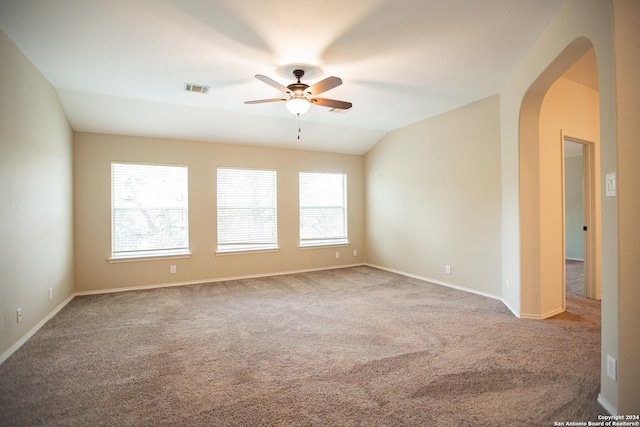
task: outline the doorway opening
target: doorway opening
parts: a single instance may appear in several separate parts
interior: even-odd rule
[[[564,218],[563,223],[564,237],[565,285],[565,303],[567,294],[586,297],[592,299],[599,300],[599,294],[597,275],[597,256],[596,223],[595,186],[594,177],[596,176],[594,158],[595,143],[571,137],[563,132],[563,182]]]

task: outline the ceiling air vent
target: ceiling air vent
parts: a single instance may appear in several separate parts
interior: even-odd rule
[[[210,86],[201,85],[197,84],[189,83],[185,83],[184,86],[185,91],[187,91],[199,93],[208,94],[209,90],[210,90]]]

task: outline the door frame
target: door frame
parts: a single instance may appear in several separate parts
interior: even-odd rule
[[[600,278],[599,274],[600,260],[599,231],[598,227],[599,207],[597,195],[597,186],[596,177],[598,176],[596,168],[596,142],[575,135],[574,133],[562,130],[561,134],[562,160],[562,209],[563,223],[562,231],[563,257],[563,307],[566,311],[566,268],[565,264],[566,250],[566,225],[565,186],[564,145],[565,141],[581,144],[583,161],[583,226],[587,227],[583,238],[584,251],[584,295],[590,299],[601,300]]]

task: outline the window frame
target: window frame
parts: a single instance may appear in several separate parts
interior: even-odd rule
[[[108,262],[125,262],[149,259],[176,258],[187,258],[191,256],[190,247],[189,200],[189,167],[184,164],[172,164],[120,161],[112,161],[110,165],[110,187],[111,192],[110,196],[111,210],[110,214],[111,230],[111,255]],[[125,166],[160,167],[179,168],[184,169],[185,176],[184,200],[182,208],[173,208],[182,210],[185,229],[185,234],[182,238],[186,239],[186,245],[173,248],[146,248],[140,247],[136,249],[123,250],[116,250],[116,234],[117,230],[116,211],[119,209],[135,209],[133,208],[116,208],[115,203],[114,167],[118,165]],[[158,207],[147,207],[143,206],[138,209],[158,210]]]
[[[259,168],[233,167],[227,166],[218,166],[216,169],[216,249],[215,254],[218,256],[223,255],[244,254],[258,252],[274,252],[279,251],[278,220],[278,173],[277,169]],[[221,246],[221,229],[220,225],[221,211],[225,209],[251,209],[249,207],[229,207],[225,206],[221,209],[220,196],[220,177],[219,173],[221,170],[251,172],[268,172],[272,174],[273,186],[272,190],[273,198],[273,206],[265,208],[255,204],[252,209],[273,209],[273,241],[269,242],[258,242],[240,241],[233,243],[223,243]]]
[[[348,174],[343,172],[300,171],[298,174],[298,194],[299,198],[298,203],[299,220],[298,235],[298,244],[300,249],[304,249],[334,246],[346,246],[350,245],[349,237],[348,216]],[[306,208],[318,208],[318,206],[303,206],[302,201],[302,174],[313,175],[338,175],[342,177],[342,204],[339,206],[324,206],[327,208],[341,208],[343,212],[342,216],[343,220],[344,236],[331,237],[329,236],[314,238],[307,238],[303,239],[302,225],[303,217],[302,211]]]

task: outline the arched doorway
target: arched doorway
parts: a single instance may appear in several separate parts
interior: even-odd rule
[[[563,75],[593,48],[589,39],[581,37],[569,45],[547,68],[529,88],[523,100],[520,113],[519,140],[519,167],[520,213],[521,317],[536,319],[548,318],[565,310],[565,282],[563,164],[562,152],[564,139],[567,134],[586,141],[596,141],[599,137],[599,116],[596,87],[596,101],[581,99],[580,91],[572,87]],[[589,272],[593,281],[598,281],[597,269],[599,264],[599,209],[594,196],[593,221],[589,228],[589,236],[593,249],[589,255],[595,269]],[[596,105],[596,111],[570,111],[588,108],[587,102]],[[596,158],[593,164],[598,165],[598,147],[594,151]],[[597,176],[597,170],[592,170],[593,175]],[[597,186],[592,191],[598,192]]]

